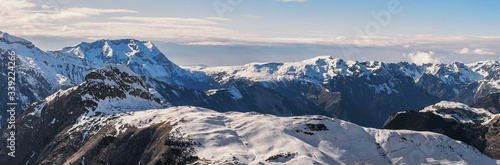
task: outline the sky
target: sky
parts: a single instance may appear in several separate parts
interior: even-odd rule
[[[253,62],[293,62],[324,55],[347,60],[396,62],[405,61],[417,63],[449,63],[457,61],[468,63],[484,60],[500,60],[500,1],[494,0],[489,1],[425,0],[289,0],[96,0],[0,0],[0,31],[27,39],[43,50],[56,50],[83,42],[89,42],[101,39],[115,39],[132,38],[145,41],[151,41],[171,60],[180,65],[198,65],[217,66],[240,65]]]

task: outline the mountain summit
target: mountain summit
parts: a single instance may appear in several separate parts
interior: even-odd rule
[[[95,70],[86,76],[84,81],[80,84],[74,87],[64,90],[60,90],[48,97],[29,106],[16,120],[16,124],[24,127],[17,127],[16,131],[18,139],[16,140],[18,149],[16,154],[20,156],[13,159],[9,157],[4,153],[0,160],[3,162],[11,162],[8,164],[25,164],[28,159],[32,165],[36,160],[29,157],[47,157],[44,153],[45,150],[51,150],[54,148],[45,148],[49,143],[61,131],[65,132],[74,124],[79,121],[86,120],[102,116],[107,116],[119,113],[151,109],[162,108],[160,104],[160,100],[150,93],[142,79],[129,69],[122,65],[108,64],[104,68]],[[6,147],[4,142],[0,145]],[[4,152],[7,150],[1,150],[0,152]],[[5,129],[2,131],[9,131]]]
[[[197,72],[195,73],[184,70],[172,62],[150,41],[140,41],[132,39],[122,39],[120,40],[101,40],[89,43],[83,42],[74,46],[61,49],[63,50],[49,52],[50,55],[63,61],[68,64],[76,64],[80,67],[93,69],[100,68],[109,63],[119,64],[121,63],[125,64],[138,75],[159,80],[171,84],[182,85],[191,88],[198,88],[200,84],[207,80],[203,73]],[[77,76],[69,76],[78,81]],[[66,73],[70,75],[73,73]]]
[[[2,33],[1,47],[18,52],[19,97],[23,109],[33,102],[38,101],[60,89],[67,89],[84,81],[86,75],[98,68],[104,67],[108,64],[123,64],[143,79],[149,91],[162,100],[162,106],[179,106],[186,105],[199,106],[220,111],[254,111],[281,116],[300,115],[326,115],[351,121],[364,126],[381,127],[386,118],[397,111],[420,109],[443,100],[453,100],[469,104],[491,93],[500,91],[496,75],[500,69],[493,61],[480,62],[472,64],[455,63],[451,64],[431,64],[417,65],[404,62],[400,63],[387,63],[376,61],[347,61],[326,56],[322,56],[297,62],[279,63],[251,63],[243,66],[221,67],[180,67],[172,62],[150,42],[131,39],[113,40],[101,40],[93,42],[85,42],[56,51],[45,52],[33,46],[28,41]],[[0,102],[0,107],[4,107],[6,103]],[[0,114],[6,116],[5,111]]]

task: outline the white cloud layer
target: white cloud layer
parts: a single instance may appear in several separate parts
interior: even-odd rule
[[[433,58],[433,57],[435,54],[436,53],[432,51],[428,52],[424,52],[416,51],[411,53],[405,54],[403,55],[408,58],[410,61],[411,62],[416,64],[419,65],[431,63],[440,63],[440,58]]]
[[[461,54],[468,54],[485,55],[495,55],[495,52],[492,51],[488,49],[483,48],[473,49],[468,48],[464,48],[458,51],[456,51],[456,53]]]
[[[229,21],[230,19],[222,17],[205,17],[204,19],[210,20],[221,21]]]
[[[246,45],[269,46],[291,44],[319,45],[336,47],[341,46],[364,48],[369,47],[392,47],[419,50],[425,50],[431,52],[412,52],[405,56],[411,60],[420,63],[439,62],[440,58],[433,58],[433,51],[437,51],[452,54],[463,54],[492,55],[500,50],[496,46],[500,41],[500,37],[468,36],[434,36],[428,35],[406,36],[345,36],[339,35],[333,36],[331,32],[316,32],[304,36],[310,37],[279,37],[256,33],[243,32],[229,28],[230,19],[217,17],[193,18],[153,17],[138,17],[135,10],[117,9],[73,8],[58,9],[61,7],[50,4],[39,4],[24,0],[3,0],[0,4],[0,30],[15,35],[23,37],[31,37],[35,36],[48,37],[84,38],[92,40],[103,39],[137,38],[135,39],[169,42],[187,45]],[[471,45],[472,42],[477,49],[464,48],[464,45]],[[124,16],[117,17],[111,13],[120,13]],[[298,1],[302,2],[306,0],[280,0],[284,1]],[[257,16],[246,15],[247,17],[261,18]]]
[[[78,19],[87,18],[91,16],[99,15],[107,13],[137,13],[137,11],[122,9],[106,9],[84,8],[67,8],[58,10],[58,8],[54,6],[44,5],[38,6],[38,4],[29,1],[23,0],[3,0],[0,4],[0,20],[2,23],[0,27],[9,26],[7,27],[34,26],[48,26],[53,25],[58,22]]]
[[[261,16],[249,15],[242,15],[243,17],[251,19],[261,19],[262,17]]]

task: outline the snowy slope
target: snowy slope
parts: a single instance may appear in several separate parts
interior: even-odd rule
[[[245,80],[253,82],[258,82],[268,87],[276,87],[281,83],[285,84],[289,81],[311,83],[322,85],[328,83],[329,80],[341,77],[347,77],[358,78],[363,77],[369,80],[374,76],[392,76],[390,74],[400,73],[405,75],[414,79],[415,83],[425,89],[430,93],[443,99],[447,100],[451,99],[460,93],[465,87],[474,82],[481,82],[485,87],[479,89],[476,93],[481,93],[480,89],[490,92],[500,91],[500,77],[494,79],[492,75],[497,75],[500,68],[497,61],[488,61],[471,64],[464,64],[459,62],[455,62],[451,64],[429,64],[417,65],[404,62],[394,64],[375,61],[367,61],[363,62],[353,61],[345,61],[341,59],[337,59],[327,56],[320,56],[313,58],[298,62],[280,63],[252,63],[241,66],[209,67],[185,67],[187,70],[204,72],[220,84],[228,84],[235,80]],[[389,81],[385,84],[369,84],[375,89],[389,93],[398,93],[390,86],[395,83]],[[481,97],[485,94],[479,94]]]
[[[34,46],[31,42],[8,34],[0,31],[0,49],[5,50],[14,51],[17,58],[15,62],[16,66],[15,78],[16,84],[16,100],[19,104],[18,110],[28,107],[32,103],[46,97],[62,88],[67,88],[76,85],[76,84],[53,68],[47,65],[47,61],[54,63],[62,63],[61,61],[49,56],[43,51]],[[7,53],[0,55],[0,60],[4,65],[0,66],[0,78],[3,82],[7,81],[8,74],[7,63],[9,61],[7,57]],[[0,109],[7,109],[7,99],[2,99],[0,102]],[[8,120],[2,119],[2,116],[7,116],[7,111],[0,111],[0,125]],[[7,83],[2,83],[0,86],[0,92],[7,93]]]
[[[418,112],[431,112],[435,114],[444,118],[453,119],[461,123],[467,123],[469,124],[480,123],[483,125],[488,124],[490,120],[497,116],[484,109],[480,108],[472,108],[462,103],[446,101],[442,101],[434,105],[429,106]]]
[[[145,78],[146,82],[151,88],[152,91],[160,88],[155,86],[151,79],[171,84],[176,84],[185,86],[191,88],[197,88],[206,89],[208,85],[208,81],[204,73],[186,71],[168,60],[151,42],[146,42],[128,39],[120,40],[102,40],[90,43],[84,42],[72,47],[68,47],[58,51],[54,51],[46,52],[39,49],[30,42],[24,39],[0,32],[0,48],[8,50],[15,51],[17,56],[17,67],[18,95],[19,103],[23,103],[21,109],[52,94],[60,89],[66,89],[74,86],[84,81],[85,76],[95,69],[104,67],[109,63],[119,64],[124,63],[136,73]],[[6,77],[7,70],[2,68],[2,72],[0,76]],[[2,54],[1,61],[5,62],[7,60]],[[6,104],[0,101],[0,108]],[[3,111],[0,115],[5,115]],[[156,95],[161,98],[160,94]]]
[[[74,85],[74,83],[66,77],[64,75],[60,75],[54,68],[50,67],[45,64],[46,62],[57,63],[62,63],[62,61],[49,56],[43,51],[36,47],[30,42],[21,38],[16,37],[0,31],[0,48],[8,50],[14,51],[18,58],[19,62],[17,65],[18,73],[23,76],[18,76],[21,78],[25,78],[31,84],[36,84],[39,80],[34,79],[32,75],[39,75],[46,79],[50,84],[52,88],[56,89],[63,85]]]
[[[72,81],[65,76],[60,74],[57,70],[47,65],[47,63],[62,64],[63,61],[47,55],[47,53],[41,50],[36,47],[30,42],[21,38],[16,37],[0,31],[0,48],[15,51],[21,63],[17,65],[19,70],[23,74],[29,74],[24,72],[32,71],[37,72],[47,79],[52,86],[56,88],[62,85],[75,85]],[[29,83],[35,83],[36,80],[30,80]]]
[[[423,75],[424,74],[428,74],[436,76],[439,76],[440,79],[447,84],[469,83],[473,81],[475,81],[480,80],[484,78],[481,74],[477,73],[471,68],[464,64],[459,62],[455,62],[451,64],[429,64],[423,65],[424,71]]]
[[[123,39],[119,40],[99,40],[91,43],[83,42],[74,46],[61,49],[63,50],[49,52],[50,55],[69,64],[74,64],[80,67],[94,69],[103,67],[109,63],[119,64],[122,63],[127,65],[132,70],[139,75],[157,79],[172,84],[191,86],[194,85],[190,83],[204,83],[207,81],[205,75],[200,72],[192,72],[185,70],[168,60],[166,56],[150,41],[140,41],[132,39]],[[68,71],[66,74],[86,75],[86,73],[72,73]],[[83,80],[77,78],[77,76],[73,76],[76,82],[80,82]],[[63,72],[64,67],[58,67]]]
[[[490,73],[493,77],[494,75],[494,74],[500,70],[500,65],[498,61],[488,60],[490,61],[481,61],[474,63],[466,65],[471,68],[474,72],[476,72],[480,74],[484,77],[486,78],[490,76]]]
[[[471,90],[465,88],[473,88],[471,93],[464,93],[461,95],[473,95],[473,101],[488,94],[493,93],[500,92],[500,80],[499,75],[500,67],[498,61],[481,61],[470,64],[466,64],[459,62],[455,62],[451,64],[426,64],[418,66],[419,65],[404,63],[399,63],[403,72],[408,76],[413,77],[416,83],[425,89],[430,93],[439,97],[444,100],[449,100],[458,95],[465,90]],[[461,98],[455,98],[454,101],[469,102]],[[476,83],[480,83],[480,87],[474,87]]]
[[[7,164],[24,164],[30,161],[28,164],[45,164],[43,163],[35,163],[36,159],[31,159],[30,157],[38,158],[42,154],[43,149],[49,144],[54,137],[60,133],[66,133],[62,129],[80,120],[119,113],[159,108],[163,108],[158,98],[151,94],[145,82],[136,74],[123,64],[107,64],[104,68],[98,69],[93,71],[86,76],[83,82],[76,86],[65,90],[60,90],[40,101],[33,103],[16,117],[16,135],[23,138],[17,139],[16,149],[16,156],[20,155],[18,159],[12,159],[8,158],[7,154],[0,154],[0,162]],[[10,130],[5,128],[1,130],[4,134]],[[0,150],[0,153],[4,153],[8,150]],[[0,146],[6,146],[3,142]],[[6,140],[6,136],[1,136]]]
[[[146,85],[141,79],[139,75],[136,74],[126,66],[123,64],[108,64],[103,68],[94,70],[88,75],[83,83],[77,86],[64,90],[60,90],[52,95],[38,102],[36,109],[31,115],[35,115],[40,116],[41,111],[47,103],[52,103],[65,96],[71,94],[75,95],[75,92],[80,92],[77,94],[81,97],[80,102],[93,102],[94,104],[85,108],[89,111],[81,116],[85,117],[106,116],[112,114],[126,112],[130,111],[145,110],[153,108],[161,108],[162,106],[156,98],[150,94],[149,90]]]
[[[377,94],[384,93],[390,95],[398,94],[402,91],[396,87],[401,80],[395,80],[395,75],[404,75],[413,78],[417,84],[431,94],[445,100],[450,100],[473,82],[477,82],[481,85],[473,90],[474,100],[491,93],[500,91],[500,82],[498,62],[494,61],[485,61],[467,65],[457,62],[450,64],[429,64],[419,65],[404,63],[386,63],[375,61],[360,62],[356,61],[346,61],[326,56],[322,56],[297,62],[279,63],[251,63],[243,66],[223,67],[180,67],[172,62],[150,41],[140,41],[132,39],[110,40],[100,40],[93,42],[85,42],[56,51],[45,52],[37,48],[29,41],[0,32],[0,47],[14,50],[20,54],[20,70],[26,74],[39,75],[45,78],[46,82],[39,82],[32,76],[21,76],[26,82],[39,85],[49,89],[50,93],[73,86],[83,81],[84,76],[95,69],[103,67],[109,63],[124,63],[133,71],[144,78],[147,84],[159,93],[162,93],[153,81],[157,80],[163,82],[201,90],[228,88],[235,81],[241,81],[258,82],[267,87],[287,87],[292,82],[305,84],[310,83],[323,86],[333,79],[340,78],[357,79],[361,78],[369,81],[375,77],[379,82],[369,82],[362,85],[367,86]],[[28,99],[25,95],[23,102],[30,102],[48,96],[39,92],[33,92],[35,99]]]
[[[94,78],[96,79],[86,78],[86,84],[104,84],[98,88],[107,87],[105,88],[117,89],[123,91],[123,95],[109,96],[102,98],[96,96],[91,92],[82,95],[82,101],[92,101],[97,103],[96,106],[89,108],[89,113],[85,114],[87,116],[94,116],[98,115],[103,116],[121,112],[125,112],[137,110],[142,110],[162,107],[154,97],[150,96],[150,99],[145,99],[143,95],[151,95],[145,83],[141,80],[139,75],[136,74],[126,66],[123,64],[108,64],[103,68],[92,71],[99,75],[103,75],[103,79]]]
[[[432,94],[444,100],[449,100],[458,94],[466,87],[473,82],[477,82],[481,84],[473,93],[475,99],[500,90],[500,79],[498,72],[500,68],[497,61],[484,61],[471,64],[465,64],[458,62],[450,64],[429,64],[419,65],[404,63],[393,64],[374,61],[359,62],[355,61],[346,61],[326,56],[321,56],[298,62],[278,63],[251,63],[243,66],[223,67],[180,67],[168,60],[166,56],[150,41],[140,41],[132,39],[110,40],[100,40],[93,42],[85,42],[56,51],[45,52],[37,48],[29,41],[0,32],[0,47],[14,50],[20,54],[20,61],[24,64],[19,67],[27,73],[33,72],[37,75],[42,75],[50,85],[52,92],[58,89],[70,87],[82,82],[85,75],[95,69],[104,67],[107,63],[123,63],[140,76],[144,76],[146,83],[155,88],[149,79],[151,78],[171,84],[181,85],[190,88],[204,90],[229,87],[233,81],[243,80],[260,83],[268,87],[275,87],[282,83],[286,86],[288,82],[310,83],[322,85],[333,79],[340,77],[363,78],[369,80],[374,76],[381,76],[389,77],[400,73],[412,78],[422,87]],[[398,82],[389,81],[382,83],[378,82],[366,84],[379,93],[395,94],[400,92],[392,86]],[[21,76],[27,78],[26,82],[37,82],[29,76]],[[433,86],[440,83],[444,85]]]
[[[271,86],[281,81],[302,81],[311,82],[317,84],[326,83],[328,80],[338,76],[349,76],[360,77],[378,73],[383,73],[386,64],[381,62],[370,62],[360,63],[356,61],[344,61],[341,59],[335,59],[329,56],[320,56],[314,58],[298,62],[282,63],[252,63],[241,66],[223,67],[208,67],[204,68],[196,67],[187,68],[193,70],[200,70],[215,78],[218,82],[223,84],[228,82],[233,79],[245,79],[258,82],[266,82]]]
[[[199,158],[198,163],[211,164],[231,163],[240,164],[331,164],[431,164],[500,164],[500,162],[489,158],[473,148],[442,135],[428,132],[400,131],[383,130],[361,127],[351,123],[321,116],[279,117],[249,112],[245,113],[234,112],[222,113],[207,109],[195,107],[173,107],[171,108],[123,113],[105,117],[99,117],[81,121],[73,126],[70,133],[74,134],[78,133],[87,134],[88,126],[102,126],[106,124],[112,125],[118,131],[116,136],[130,127],[145,128],[157,123],[169,123],[174,126],[172,130],[175,136],[195,142],[191,153]],[[93,136],[91,132],[88,136]]]
[[[473,96],[474,100],[485,96],[489,94],[494,93],[500,92],[500,65],[498,61],[495,61],[492,60],[488,61],[482,61],[474,63],[467,65],[473,70],[478,73],[485,77],[483,80],[478,81],[479,86],[474,90]]]
[[[481,108],[472,108],[462,103],[446,101],[443,101],[427,107],[419,111],[409,111],[399,112],[392,115],[388,119],[382,128],[388,129],[405,130],[430,131],[439,133],[454,139],[459,140],[474,147],[491,158],[500,159],[500,154],[499,146],[500,142],[499,138],[500,116],[499,114],[493,114],[486,110]]]
[[[185,67],[192,70],[201,70],[212,76],[218,76],[217,80],[222,83],[228,82],[231,79],[236,79],[241,78],[256,81],[276,82],[286,80],[302,80],[317,83],[322,83],[329,79],[339,76],[345,76],[360,77],[368,75],[386,74],[388,70],[393,69],[388,64],[377,61],[367,61],[363,62],[353,61],[345,61],[341,59],[335,59],[329,56],[320,56],[299,62],[281,63],[252,63],[241,66],[217,67]],[[456,62],[452,64],[427,64],[419,66],[414,64],[403,63],[399,63],[401,72],[417,81],[420,79],[423,74],[429,74],[438,76],[449,84],[465,82],[469,82],[482,79],[482,75],[474,72],[464,64]],[[453,74],[459,74],[464,75],[454,80]]]

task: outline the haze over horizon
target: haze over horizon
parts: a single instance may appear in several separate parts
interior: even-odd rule
[[[405,61],[417,63],[450,63],[456,61],[468,63],[484,60],[499,60],[500,22],[496,16],[500,15],[500,1],[467,2],[439,1],[382,0],[357,2],[345,1],[279,0],[234,1],[214,0],[159,1],[159,0],[145,2],[129,0],[121,1],[96,1],[49,0],[44,2],[27,0],[3,0],[0,9],[1,31],[30,40],[37,46],[44,50],[54,50],[84,42],[90,42],[101,39],[114,39],[129,38],[152,41],[171,60],[180,65],[204,64],[210,66],[240,65],[255,62],[293,62],[320,56],[330,56],[347,60],[396,62]]]

